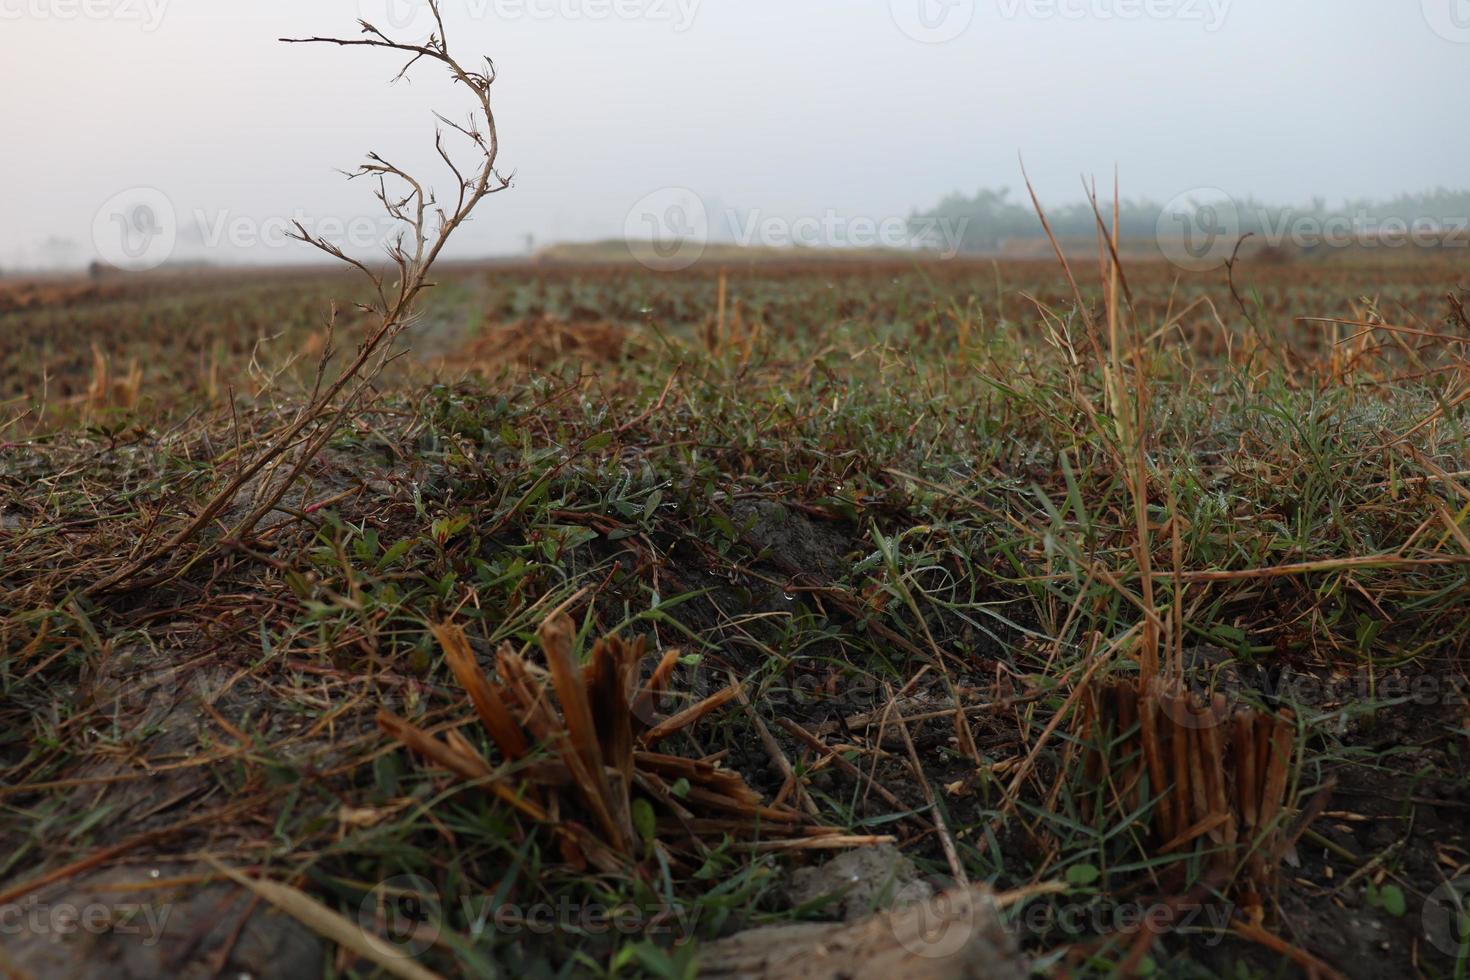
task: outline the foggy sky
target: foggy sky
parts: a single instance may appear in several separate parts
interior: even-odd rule
[[[1019,153],[1045,201],[1079,200],[1081,174],[1109,183],[1116,164],[1127,196],[1166,200],[1199,186],[1286,203],[1469,186],[1470,134],[1463,111],[1470,80],[1470,2],[1463,0],[515,0],[449,0],[450,45],[495,57],[503,168],[518,172],[515,188],[488,200],[451,255],[518,254],[526,240],[617,238],[636,202],[666,187],[693,189],[716,216],[728,209],[790,219],[824,215],[883,222],[958,190],[1021,185]],[[399,64],[390,53],[278,44],[278,35],[353,34],[360,15],[387,29],[412,11],[405,0],[0,0],[0,176],[6,189],[0,265],[93,259],[94,217],[109,198],[135,188],[154,188],[175,208],[183,228],[179,252],[220,261],[292,262],[314,257],[304,246],[267,241],[283,218],[305,216],[307,223],[369,221],[376,213],[368,187],[337,175],[369,150],[433,174],[431,107],[461,119],[469,107],[432,69],[389,87]]]

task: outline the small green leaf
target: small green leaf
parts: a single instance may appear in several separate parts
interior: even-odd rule
[[[645,522],[651,522],[657,511],[662,501],[663,497],[662,491],[656,489],[646,500],[643,512],[643,518]]]
[[[612,960],[612,972],[615,974],[628,967],[637,959],[638,953],[636,946],[630,944],[622,947]]]
[[[1407,903],[1403,891],[1396,885],[1391,883],[1385,885],[1379,890],[1378,903],[1385,912],[1397,918],[1402,917],[1407,912]]]
[[[639,834],[647,849],[651,850],[656,836],[656,816],[652,806],[646,799],[640,798],[633,801],[631,808],[631,814],[634,826]]]
[[[417,542],[412,539],[404,539],[391,546],[376,563],[379,570],[389,567],[407,554]]]
[[[1096,866],[1089,864],[1078,864],[1071,867],[1067,870],[1066,879],[1072,885],[1081,887],[1093,884],[1101,877],[1101,872]]]

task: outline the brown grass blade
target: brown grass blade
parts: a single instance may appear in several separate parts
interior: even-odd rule
[[[1178,827],[1182,830],[1194,823],[1189,789],[1190,773],[1189,761],[1191,736],[1189,729],[1178,724],[1175,719],[1188,716],[1180,713],[1188,710],[1181,695],[1174,690],[1161,694],[1161,700],[1167,707],[1166,717],[1170,728],[1171,759],[1173,776],[1170,792],[1172,807]]]
[[[577,752],[590,771],[601,771],[604,762],[587,690],[583,681],[582,672],[573,655],[573,642],[575,627],[571,619],[564,615],[543,622],[538,632],[568,733]]]
[[[654,715],[656,698],[666,689],[674,671],[677,667],[682,655],[678,649],[671,649],[664,654],[648,681],[633,699],[634,713],[638,718],[650,718]]]
[[[418,755],[467,780],[486,780],[494,774],[492,768],[476,754],[468,754],[434,738],[409,722],[385,710],[380,710],[377,719],[380,728]],[[483,783],[485,789],[537,822],[549,822],[547,812],[496,778]]]
[[[564,728],[561,718],[546,696],[544,685],[532,678],[526,661],[506,642],[497,652],[497,670],[507,693],[521,713],[521,723],[535,741],[551,743]]]
[[[1212,709],[1206,709],[1212,718],[1201,731],[1201,745],[1206,797],[1212,820],[1221,818],[1210,831],[1210,838],[1217,844],[1233,845],[1236,840],[1236,828],[1226,795],[1226,779],[1223,748],[1219,728],[1216,723],[1218,716]]]
[[[1226,813],[1216,813],[1205,819],[1194,824],[1161,846],[1157,851],[1161,854],[1167,854],[1180,849],[1202,836],[1209,834],[1213,835],[1219,828],[1232,820],[1231,814]]]
[[[639,743],[649,749],[666,738],[695,724],[707,716],[740,696],[742,689],[737,683],[672,716],[650,729],[639,739]]]
[[[522,758],[529,749],[524,734],[495,688],[489,684],[478,664],[463,629],[457,625],[439,624],[430,628],[444,651],[447,664],[469,697],[482,723],[505,758],[513,761]]]
[[[632,718],[627,698],[628,683],[633,667],[641,656],[641,644],[624,644],[615,637],[600,641],[595,645],[584,674],[584,678],[594,723],[607,763],[618,772],[623,784],[621,795],[626,797],[632,785],[634,744]]]
[[[539,633],[558,700],[561,705],[569,751],[563,752],[569,763],[574,757],[578,764],[573,769],[586,803],[602,826],[613,849],[627,854],[636,836],[630,823],[615,816],[604,771],[604,758],[581,670],[575,661],[573,650],[574,624],[570,618],[563,614],[542,623]]]
[[[1267,949],[1291,960],[1309,976],[1323,980],[1346,980],[1344,975],[1322,961],[1271,932],[1263,927],[1238,918],[1231,928],[1237,934]]]
[[[1174,815],[1172,794],[1168,791],[1168,781],[1158,725],[1158,704],[1154,684],[1148,683],[1149,690],[1139,702],[1140,741],[1145,763],[1149,777],[1151,794],[1159,798],[1161,835],[1172,838],[1182,830]]]
[[[1238,809],[1243,829],[1249,839],[1258,821],[1258,807],[1259,775],[1256,767],[1257,755],[1254,736],[1255,729],[1251,713],[1242,709],[1236,713],[1233,723],[1234,758],[1236,765],[1236,784],[1238,795]]]
[[[319,935],[373,963],[386,972],[403,980],[441,980],[439,975],[419,965],[397,948],[297,889],[281,883],[250,877],[207,856],[205,860],[220,873],[298,921]]]
[[[1294,724],[1285,717],[1279,716],[1268,721],[1271,731],[1270,758],[1266,768],[1261,802],[1260,823],[1264,828],[1277,819],[1284,803],[1287,783],[1289,778],[1295,732]]]

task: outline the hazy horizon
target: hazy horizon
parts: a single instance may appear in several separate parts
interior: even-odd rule
[[[514,188],[485,203],[450,258],[523,254],[529,244],[618,238],[638,224],[639,209],[693,194],[716,220],[729,212],[794,221],[883,224],[962,192],[1022,185],[1018,154],[1046,203],[1079,201],[1084,173],[1109,186],[1116,165],[1125,198],[1165,201],[1204,188],[1280,204],[1390,197],[1442,187],[1461,190],[1470,136],[1448,110],[1470,76],[1470,14],[1459,0],[1415,0],[1397,5],[1307,0],[1286,10],[1261,0],[800,0],[726,0],[465,0],[445,6],[452,48],[495,57],[503,169],[519,174]],[[282,45],[277,36],[354,35],[357,16],[411,35],[426,29],[408,0],[335,0],[304,6],[276,0],[219,8],[199,0],[0,0],[0,34],[13,96],[0,106],[0,167],[14,193],[0,239],[0,267],[84,264],[100,255],[95,241],[109,202],[143,190],[175,215],[179,258],[278,264],[312,260],[315,253],[280,236],[291,217],[315,229],[342,228],[369,253],[382,231],[369,187],[340,177],[370,149],[444,182],[432,154],[433,109],[460,119],[466,107],[434,71],[388,86],[399,64],[388,52]]]

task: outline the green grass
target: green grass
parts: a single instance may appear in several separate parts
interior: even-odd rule
[[[612,268],[455,271],[453,288],[428,308],[488,330],[527,317],[622,324],[630,338],[621,356],[461,377],[462,362],[395,374],[374,409],[343,428],[276,522],[177,579],[139,594],[87,600],[80,591],[187,511],[234,462],[234,448],[291,411],[297,375],[284,370],[261,397],[205,398],[178,361],[148,356],[177,328],[209,338],[233,297],[158,298],[16,318],[12,338],[91,331],[118,316],[121,356],[145,357],[147,400],[132,410],[50,412],[17,394],[0,477],[6,555],[1,576],[0,878],[19,882],[140,832],[168,831],[144,848],[174,855],[209,851],[292,882],[351,917],[374,884],[404,874],[432,882],[442,933],[422,961],[446,972],[687,976],[703,940],[793,915],[781,891],[791,860],[713,845],[689,874],[648,859],[615,876],[579,870],[504,806],[408,756],[373,727],[380,706],[430,729],[454,725],[491,759],[428,627],[456,621],[485,656],[503,641],[532,649],[541,618],[569,601],[583,643],[616,632],[687,652],[675,693],[692,702],[739,676],[827,824],[897,837],[929,875],[950,876],[921,781],[931,786],[968,877],[1004,891],[1055,881],[1063,888],[1010,908],[1037,962],[1106,973],[1133,940],[1055,924],[1063,910],[1091,924],[1121,901],[1152,902],[1201,884],[1206,846],[1162,856],[1147,831],[1149,803],[1122,811],[1083,783],[1088,733],[1062,723],[1013,793],[1012,778],[1100,651],[1119,646],[1107,673],[1135,672],[1133,636],[1146,615],[1126,427],[1113,415],[1081,313],[1054,269],[1021,262],[1003,266],[744,266],[731,272],[727,338],[713,344],[714,270],[661,277]],[[1368,678],[1363,700],[1299,705],[1303,739],[1292,777],[1304,800],[1342,767],[1385,764],[1360,735],[1396,703],[1371,686],[1398,671],[1445,680],[1463,672],[1470,571],[1463,471],[1467,325],[1441,298],[1456,282],[1448,267],[1257,269],[1250,324],[1220,284],[1148,265],[1131,271],[1143,411],[1153,608],[1179,628],[1186,651],[1218,646],[1251,670]],[[687,911],[692,929],[620,936],[566,925],[545,935],[494,923],[496,907],[591,903]],[[1275,975],[1276,959],[1201,922],[1159,937],[1148,952],[1156,970],[1174,975]],[[247,338],[280,326],[287,336],[256,357],[287,365],[306,330],[287,327],[329,287],[314,279],[298,293],[240,300],[226,375],[248,376]],[[737,706],[678,736],[669,751],[722,758],[770,797],[783,784]],[[882,709],[921,672],[905,715],[969,705],[977,756],[965,752],[948,717],[911,722],[923,773],[880,745],[877,727],[846,731],[832,721]],[[138,786],[158,767],[198,775],[204,788],[168,806],[169,781],[131,809],[95,784]],[[789,737],[783,719],[818,733],[903,804],[896,807]],[[1305,316],[1369,317],[1436,335],[1389,331],[1334,347]],[[1301,902],[1337,883],[1303,870],[1282,887]],[[1464,751],[1463,717],[1453,726],[1417,733]],[[1439,883],[1404,871],[1401,887],[1418,897]],[[140,673],[167,690],[163,702],[133,684]],[[1087,286],[1082,309],[1098,311],[1102,294]],[[180,736],[175,700],[196,723]],[[1344,899],[1371,909],[1364,886]]]

